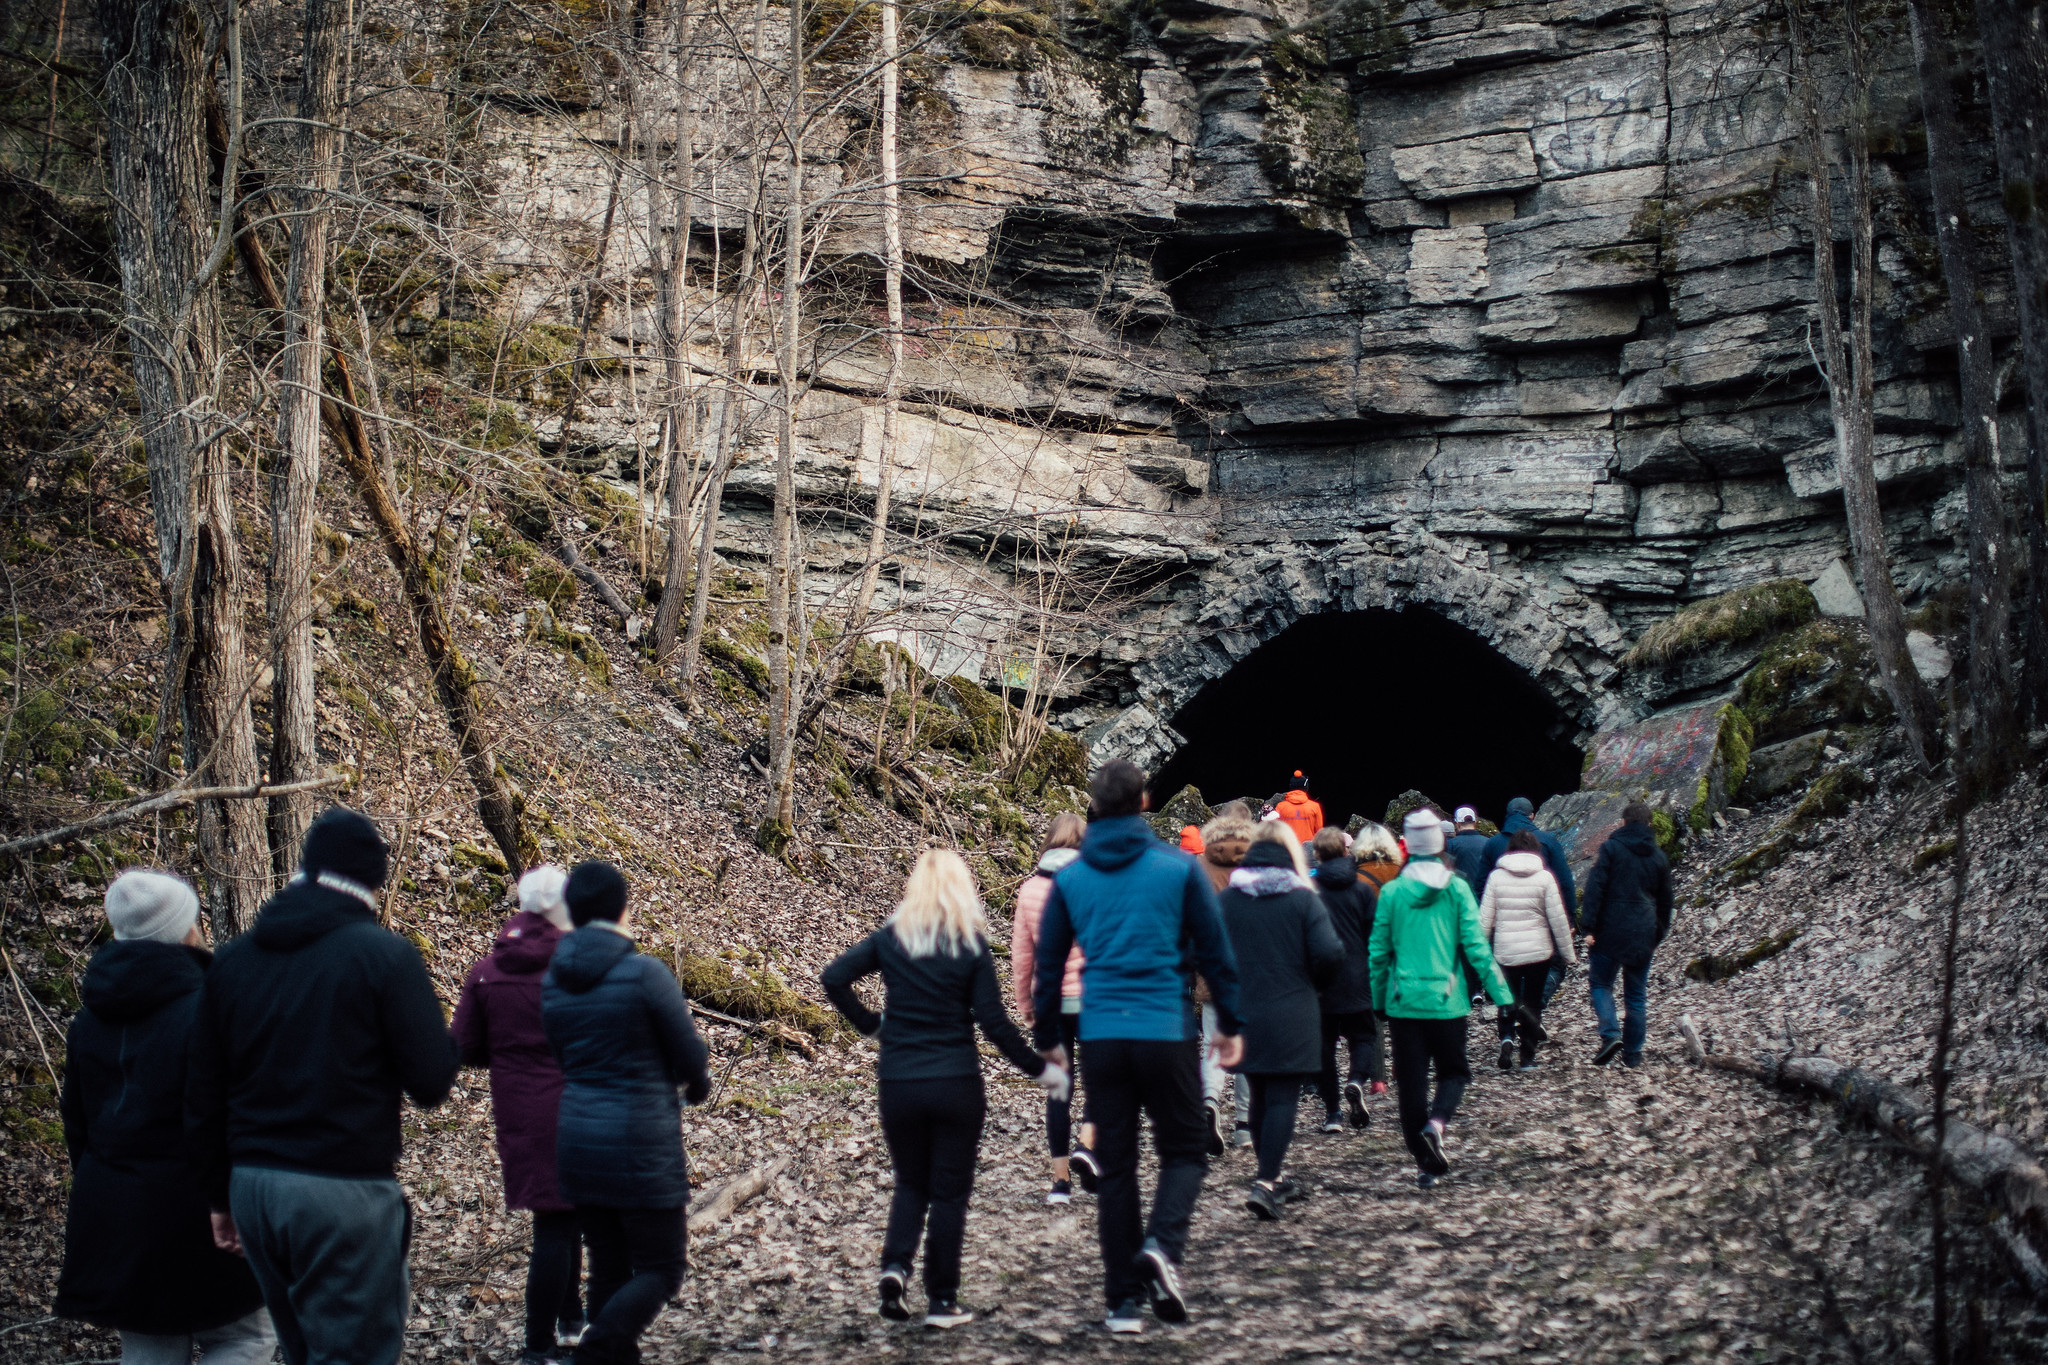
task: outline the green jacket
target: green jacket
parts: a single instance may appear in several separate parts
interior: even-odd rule
[[[1460,954],[1478,972],[1491,999],[1503,1006],[1513,1003],[1513,993],[1499,969],[1480,926],[1479,909],[1468,884],[1435,858],[1416,859],[1380,891],[1368,955],[1373,1009],[1393,1018],[1450,1019],[1470,1014],[1467,985],[1459,964]]]

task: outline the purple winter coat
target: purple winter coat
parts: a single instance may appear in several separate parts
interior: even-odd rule
[[[467,975],[452,1026],[463,1064],[489,1066],[497,1146],[503,1168],[507,1207],[544,1212],[568,1210],[573,1206],[560,1195],[557,1182],[557,1121],[564,1080],[541,1024],[542,979],[563,933],[539,915],[523,911],[513,915],[502,928],[491,953]]]

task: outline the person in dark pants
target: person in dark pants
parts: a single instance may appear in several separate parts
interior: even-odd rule
[[[1086,822],[1070,812],[1054,815],[1036,871],[1017,889],[1010,945],[1012,983],[1018,1009],[1028,1028],[1032,1023],[1032,990],[1035,983],[1035,945],[1040,915],[1054,875],[1077,857]],[[1098,1174],[1092,1151],[1093,1131],[1083,1115],[1078,1144],[1074,1143],[1070,1096],[1055,1098],[1049,1093],[1045,1110],[1051,1180],[1047,1203],[1056,1206],[1071,1203],[1070,1169],[1079,1176],[1085,1190],[1093,1190]],[[1071,1059],[1077,1056],[1082,964],[1078,951],[1069,955],[1064,978],[1060,1021],[1061,1037]]]
[[[1319,861],[1313,877],[1333,927],[1344,949],[1344,965],[1320,994],[1321,1063],[1316,1085],[1325,1110],[1324,1132],[1342,1132],[1346,1118],[1340,1105],[1347,1109],[1350,1127],[1362,1129],[1371,1123],[1366,1101],[1369,1086],[1384,1079],[1378,1020],[1372,1012],[1368,952],[1378,893],[1373,883],[1359,876],[1354,860],[1345,852],[1343,833],[1332,826],[1318,832],[1315,843]],[[1349,1065],[1341,1090],[1336,1059],[1340,1042],[1349,1047]]]
[[[247,1255],[290,1365],[346,1361],[353,1365],[390,1365],[403,1352],[409,1293],[406,1261],[411,1212],[395,1177],[402,1093],[427,1108],[445,1100],[457,1071],[457,1053],[430,978],[413,944],[380,926],[378,889],[388,875],[388,850],[374,823],[355,811],[335,806],[313,821],[304,840],[301,872],[262,909],[250,931],[220,948],[206,978],[195,1017],[186,1096],[187,1139],[198,1178],[211,1204],[215,1244]]]
[[[542,987],[542,1025],[565,1079],[557,1130],[557,1175],[560,1192],[576,1209],[589,1258],[588,1327],[575,1350],[575,1365],[637,1365],[640,1336],[681,1285],[686,1265],[685,1213],[689,1196],[677,1088],[692,1105],[708,1096],[707,1050],[692,1025],[687,1000],[666,965],[637,951],[628,928],[627,884],[617,869],[604,861],[585,861],[571,870],[563,894],[575,930],[558,944]]]
[[[1284,822],[1262,822],[1220,901],[1221,914],[1238,967],[1244,1053],[1238,1070],[1249,1077],[1257,1173],[1246,1194],[1244,1206],[1263,1221],[1277,1219],[1287,1201],[1298,1194],[1295,1182],[1281,1180],[1283,1165],[1293,1137],[1301,1088],[1315,1073],[1319,1058],[1319,989],[1330,984],[1344,966],[1344,949],[1322,900],[1303,871],[1304,862],[1294,833]]]
[[[1604,1067],[1619,1053],[1627,1067],[1641,1066],[1647,1033],[1647,974],[1654,952],[1670,931],[1673,913],[1673,887],[1669,861],[1656,844],[1650,806],[1636,801],[1623,809],[1623,824],[1603,843],[1587,881],[1581,927],[1586,936],[1591,997],[1603,1040],[1593,1062]],[[1626,1027],[1616,1017],[1613,986],[1618,973],[1623,979],[1626,1009]]]
[[[493,1116],[508,1208],[532,1211],[532,1246],[525,1286],[525,1346],[519,1365],[539,1365],[560,1348],[576,1346],[585,1328],[581,1306],[581,1240],[576,1210],[558,1191],[556,1131],[564,1078],[546,1038],[541,1016],[542,978],[562,937],[573,927],[563,896],[567,878],[559,866],[543,865],[527,871],[517,884],[520,909],[501,929],[490,954],[467,974],[452,1025],[463,1065],[489,1067]]]
[[[1477,973],[1491,999],[1505,1008],[1513,997],[1480,930],[1478,908],[1466,883],[1440,859],[1444,838],[1435,812],[1425,808],[1412,813],[1403,824],[1409,859],[1400,876],[1381,891],[1368,955],[1374,1008],[1389,1017],[1395,1085],[1404,1138],[1417,1162],[1421,1187],[1430,1189],[1449,1168],[1442,1137],[1471,1077],[1466,1055],[1470,1003],[1460,966],[1461,957]],[[1431,1065],[1436,1071],[1436,1094],[1428,1092]]]
[[[54,1313],[119,1332],[121,1365],[190,1365],[196,1348],[201,1365],[269,1365],[277,1338],[247,1262],[215,1246],[206,1199],[188,1169],[183,1119],[189,1046],[195,1010],[211,956],[201,945],[196,895],[181,879],[157,871],[131,870],[116,878],[106,892],[106,915],[115,940],[94,955],[81,982],[82,1005],[68,1030],[60,1111],[73,1174]]]
[[[921,853],[891,920],[826,966],[820,980],[831,1002],[864,1036],[880,1036],[879,1108],[896,1180],[882,1253],[879,1312],[893,1321],[909,1319],[903,1296],[921,1236],[925,1239],[926,1327],[948,1329],[973,1320],[958,1300],[966,1216],[986,1107],[975,1025],[1022,1071],[1041,1080],[1051,1098],[1066,1099],[1068,1073],[1034,1054],[1004,1010],[978,893],[965,862],[952,851],[931,849]],[[886,1001],[881,1015],[870,1010],[852,989],[857,981],[879,973]]]
[[[1518,1064],[1522,1070],[1533,1069],[1539,1045],[1548,1039],[1540,1021],[1545,1002],[1545,984],[1553,962],[1573,963],[1570,928],[1558,886],[1543,859],[1535,832],[1522,828],[1511,836],[1510,851],[1499,860],[1483,891],[1480,908],[1480,927],[1515,995],[1517,1009],[1501,1012],[1498,1066],[1504,1071]]]
[[[1090,779],[1091,819],[1078,860],[1058,873],[1041,918],[1036,966],[1034,1042],[1048,1060],[1064,1065],[1056,1017],[1066,953],[1078,941],[1086,959],[1080,1029],[1101,1174],[1098,1212],[1109,1331],[1127,1334],[1143,1330],[1140,1293],[1149,1293],[1156,1316],[1167,1322],[1186,1321],[1187,1309],[1179,1273],[1189,1224],[1207,1167],[1194,1012],[1189,1009],[1190,965],[1206,981],[1218,1021],[1217,1057],[1231,1068],[1242,1059],[1237,968],[1208,877],[1190,856],[1161,844],[1144,818],[1146,775],[1127,760],[1110,760]],[[1139,1115],[1150,1116],[1160,1165],[1150,1222],[1142,1221],[1137,1177]]]

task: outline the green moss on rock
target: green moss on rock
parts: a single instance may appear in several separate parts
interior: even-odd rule
[[[1749,641],[1772,633],[1795,629],[1818,618],[1818,609],[1810,589],[1797,579],[1777,579],[1724,593],[1690,605],[1649,628],[1620,662],[1630,668],[1662,665],[1719,645]]]

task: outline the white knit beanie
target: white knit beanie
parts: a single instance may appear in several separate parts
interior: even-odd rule
[[[524,911],[541,915],[557,928],[569,933],[573,926],[564,897],[567,875],[558,865],[542,864],[526,872],[519,881],[517,890],[520,907]]]
[[[117,941],[146,940],[175,944],[182,941],[196,924],[199,906],[196,894],[182,879],[163,872],[135,869],[123,873],[108,886],[104,908]]]
[[[1432,811],[1425,808],[1410,812],[1404,820],[1403,834],[1410,856],[1441,854],[1445,843],[1441,819]]]

